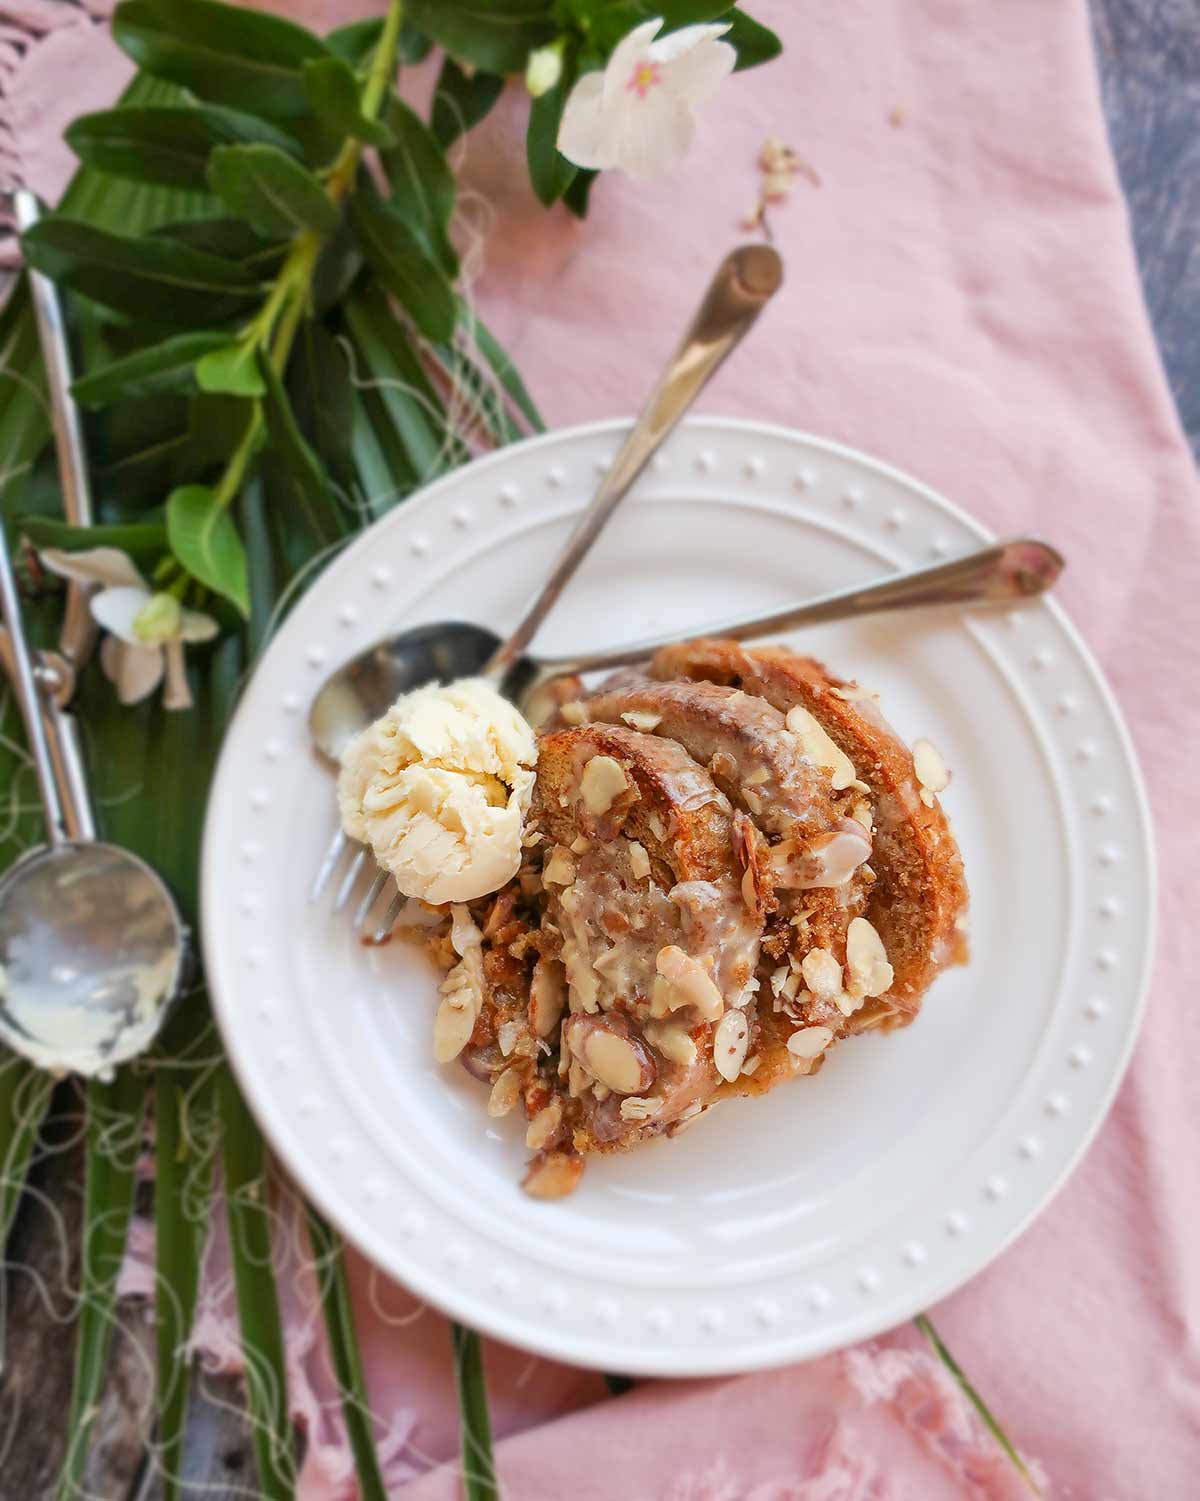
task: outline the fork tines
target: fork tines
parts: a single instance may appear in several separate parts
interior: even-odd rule
[[[389,934],[405,901],[387,872],[378,868],[367,846],[350,839],[340,828],[335,834],[325,852],[311,888],[310,901],[316,902],[321,898],[335,876],[341,871],[332,906],[334,914],[346,909],[356,891],[362,891],[351,918],[351,928],[374,943],[381,943]],[[390,891],[390,899],[380,907],[385,889]],[[379,914],[373,929],[370,921],[373,913]]]

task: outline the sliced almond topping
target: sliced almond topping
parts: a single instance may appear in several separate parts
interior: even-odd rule
[[[473,1031],[483,1003],[483,993],[470,964],[465,957],[448,974],[440,987],[442,996],[434,1021],[433,1047],[435,1059],[443,1063],[453,1060],[467,1044]]]
[[[572,884],[575,878],[575,865],[570,852],[565,846],[556,845],[553,850],[543,869],[543,881],[547,884],[553,884],[566,887]]]
[[[512,1054],[522,1036],[526,1030],[524,1023],[516,1020],[505,1020],[497,1029],[497,1042],[503,1056],[508,1057]]]
[[[866,701],[877,699],[879,695],[853,683],[840,687],[834,687],[830,689],[831,694],[847,702]]]
[[[648,819],[649,826],[656,839],[661,840],[665,839],[667,831],[665,822],[660,815],[656,813],[651,813]]]
[[[720,991],[706,967],[675,945],[667,945],[659,950],[656,959],[656,972],[670,983],[680,997],[679,1005],[692,1004],[705,1021],[717,1021],[722,1014],[725,1006]]]
[[[584,704],[577,699],[563,704],[560,709],[561,716],[567,724],[575,726],[583,725],[586,721],[586,710]]]
[[[751,788],[743,784],[742,791],[742,796],[748,810],[757,816],[761,814],[763,806],[761,797]]]
[[[571,1053],[601,1085],[614,1092],[625,1095],[641,1093],[653,1083],[657,1071],[652,1054],[641,1040],[617,1031],[601,1021],[583,1017],[573,1017],[564,1026],[564,1040]]]
[[[845,819],[837,829],[814,837],[806,846],[788,838],[774,847],[770,851],[772,877],[777,886],[795,890],[805,890],[836,887],[845,884],[872,853],[871,840],[855,820]]]
[[[804,753],[818,765],[830,770],[833,790],[841,790],[857,783],[857,774],[852,762],[838,747],[811,713],[801,706],[794,706],[786,716],[787,728],[800,739]]]
[[[811,1059],[816,1057],[826,1049],[833,1040],[833,1033],[830,1028],[823,1026],[814,1026],[801,1029],[793,1033],[787,1041],[787,1050],[795,1057],[801,1059]]]
[[[874,831],[874,824],[871,803],[865,798],[860,798],[855,801],[851,811],[851,818],[861,826],[869,837]]]
[[[583,1170],[583,1160],[578,1155],[561,1152],[552,1152],[534,1159],[531,1163],[522,1184],[523,1189],[531,1196],[544,1199],[552,1199],[564,1196],[573,1191],[578,1183]]]
[[[829,949],[815,948],[805,955],[801,966],[805,984],[819,998],[832,1000],[842,992],[842,969]]]
[[[565,940],[562,949],[563,960],[568,987],[570,1008],[572,1012],[595,1013],[599,1008],[598,989],[598,978],[586,953],[572,940]]]
[[[769,779],[769,773],[766,768],[760,766],[747,774],[742,783],[743,788],[760,786]]]
[[[530,986],[529,1025],[538,1038],[546,1038],[552,1034],[560,1019],[566,1004],[566,980],[564,968],[561,962],[540,957],[535,964]]]
[[[628,787],[627,777],[619,762],[607,755],[597,755],[592,757],[584,768],[580,782],[580,792],[588,811],[596,818],[607,813],[616,797]]]
[[[743,1075],[752,1075],[758,1068],[762,1061],[761,1056],[756,1054],[746,1059],[743,1063],[741,1071]]]
[[[663,1104],[659,1099],[631,1096],[622,1100],[620,1110],[622,1118],[629,1121],[642,1121],[654,1118],[660,1113]]]
[[[741,891],[743,902],[748,911],[756,914],[758,910],[758,873],[755,865],[750,863],[744,871],[741,882]]]
[[[884,994],[892,985],[894,976],[893,968],[888,961],[883,943],[873,925],[866,918],[856,917],[849,924],[847,932],[847,966],[850,977],[849,989],[852,995],[874,997]]]
[[[527,849],[533,848],[543,841],[545,837],[544,833],[538,830],[531,830],[524,835],[521,842],[523,847]]]
[[[942,755],[928,739],[918,739],[913,745],[913,761],[922,800],[929,807],[933,807],[935,795],[941,793],[950,783],[950,772]]]
[[[673,1138],[687,1130],[704,1112],[706,1107],[699,1101],[695,1101],[684,1109],[674,1122],[667,1128],[667,1134]]]
[[[731,1082],[738,1077],[746,1057],[749,1039],[749,1023],[744,1013],[734,1008],[725,1013],[716,1029],[713,1042],[713,1055],[716,1068],[723,1078]]]
[[[489,1117],[497,1118],[508,1114],[516,1104],[521,1092],[522,1084],[522,1071],[515,1066],[503,1071],[495,1080],[488,1100],[487,1111]]]
[[[629,858],[631,872],[636,879],[644,879],[650,875],[651,867],[649,856],[643,845],[636,841],[629,841]]]
[[[669,1061],[687,1067],[697,1062],[698,1048],[687,1030],[682,1026],[649,1022],[644,1029],[645,1039]]]
[[[576,1060],[572,1060],[569,1065],[568,1076],[568,1092],[574,1098],[581,1096],[590,1086],[592,1081],[585,1067]]]
[[[582,854],[587,852],[591,847],[591,840],[580,834],[572,843],[570,847],[572,853],[577,854]]]
[[[622,713],[620,717],[627,724],[636,731],[650,734],[661,723],[662,715],[648,711],[630,710]]]
[[[563,1109],[561,1099],[557,1095],[531,1119],[526,1134],[526,1147],[532,1151],[539,1151],[548,1146],[558,1134],[562,1123]]]

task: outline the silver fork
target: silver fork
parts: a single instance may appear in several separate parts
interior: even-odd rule
[[[782,263],[777,253],[767,245],[748,245],[735,250],[720,264],[687,330],[590,503],[571,534],[546,583],[506,641],[500,644],[493,634],[479,629],[472,659],[464,661],[461,626],[454,623],[421,627],[390,643],[390,663],[404,662],[404,672],[385,674],[371,712],[363,719],[364,695],[354,694],[353,715],[340,720],[350,731],[333,744],[316,735],[318,748],[335,757],[353,733],[367,725],[401,693],[429,681],[445,681],[474,673],[500,687],[507,668],[519,658],[615,510],[652,457],[782,283]],[[370,863],[370,851],[338,829],[323,857],[311,889],[311,901],[320,899],[348,852],[352,851],[334,895],[333,911],[344,911]],[[358,902],[351,923],[361,933],[391,877],[378,870]],[[379,943],[388,935],[405,901],[397,890],[371,933],[371,941]],[[327,696],[328,683],[317,696],[318,702]]]

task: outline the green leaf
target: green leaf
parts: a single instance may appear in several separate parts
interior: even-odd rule
[[[183,1447],[190,1372],[186,1343],[191,1330],[197,1296],[202,1253],[209,1226],[209,1211],[217,1142],[213,1124],[213,1083],[211,1069],[193,1081],[190,1070],[181,1072],[178,1048],[171,1048],[171,1065],[160,1064],[155,1073],[155,1219],[157,1396],[156,1471],[162,1478],[162,1501],[182,1501]]]
[[[24,517],[18,521],[18,532],[26,537],[39,550],[51,548],[67,551],[76,551],[101,547],[114,547],[126,553],[140,567],[151,567],[164,555],[169,544],[164,523],[153,521],[140,523],[104,524],[89,527],[75,526],[56,519],[43,517]]]
[[[310,1204],[307,1210],[308,1225],[336,1381],[353,1454],[361,1501],[388,1501],[374,1441],[372,1418],[355,1330],[353,1314],[340,1237]]]
[[[128,1065],[121,1067],[110,1085],[91,1079],[86,1086],[87,1111],[82,1261],[75,1369],[67,1427],[68,1446],[58,1493],[61,1501],[77,1501],[88,1454],[90,1437],[99,1404],[115,1315],[117,1277],[121,1267],[133,1204],[136,1167],[144,1139],[146,1093],[145,1078]]]
[[[347,219],[343,216],[337,229],[322,245],[313,274],[310,301],[311,311],[320,317],[342,301],[362,269],[363,259],[352,230]]]
[[[252,400],[223,393],[198,392],[188,403],[187,434],[193,446],[194,462],[199,466],[223,464],[247,438],[247,428],[257,420],[257,408]]]
[[[735,47],[737,54],[736,71],[751,68],[773,59],[782,52],[782,43],[776,34],[740,9],[735,9],[730,16],[730,29],[722,39]]]
[[[324,38],[324,46],[329,53],[356,68],[365,62],[373,52],[380,39],[383,29],[383,16],[373,16],[348,23],[329,32]]]
[[[415,26],[406,16],[402,22],[397,51],[399,61],[406,65],[415,65],[425,60],[431,51],[433,44],[432,39]]]
[[[99,407],[118,400],[191,389],[195,383],[193,366],[201,357],[226,345],[228,337],[218,332],[197,332],[178,335],[110,363],[74,382],[71,389],[76,402],[87,407]]]
[[[28,264],[108,308],[144,323],[211,326],[245,311],[260,299],[255,281],[244,269],[213,255],[151,236],[135,238],[110,233],[75,220],[57,217],[42,220],[24,235],[22,242]]]
[[[443,271],[430,257],[424,246],[397,209],[381,201],[369,187],[355,192],[350,199],[350,221],[360,248],[381,281],[399,301],[425,336],[436,341],[449,339],[455,326],[457,303],[453,290]]]
[[[590,201],[591,190],[600,173],[593,169],[580,169],[562,196],[564,204],[574,216],[582,220],[587,217]]]
[[[214,149],[208,171],[210,187],[237,214],[246,218],[263,237],[297,233],[307,229],[327,234],[337,227],[338,211],[315,176],[294,159],[270,146],[231,146]]]
[[[305,86],[314,111],[330,130],[344,137],[350,136],[377,147],[386,147],[393,144],[394,138],[387,126],[376,120],[369,120],[362,114],[359,84],[351,67],[343,60],[331,57],[305,63],[303,73]]]
[[[549,207],[564,195],[579,169],[557,150],[556,142],[562,113],[573,79],[572,69],[566,67],[558,83],[532,102],[526,138],[527,158],[531,181],[539,200]]]
[[[511,398],[536,433],[545,432],[545,424],[539,412],[509,356],[479,317],[475,315],[471,324],[471,331],[478,348],[503,388]]]
[[[259,372],[256,355],[257,345],[252,342],[228,343],[203,355],[196,364],[196,379],[201,389],[206,392],[248,397],[261,397],[266,390]]]
[[[213,0],[123,0],[113,15],[112,34],[118,45],[146,71],[186,87],[202,99],[249,110],[268,119],[287,119],[305,115],[309,108],[301,71],[304,62],[328,54],[318,38],[297,25],[254,9],[217,3]]]
[[[292,409],[302,432],[322,457],[334,482],[348,493],[355,482],[352,454],[353,403],[349,364],[344,347],[322,324],[309,319],[300,326],[286,374]]]
[[[432,104],[431,125],[434,136],[444,148],[448,147],[461,135],[469,131],[487,115],[503,91],[505,79],[498,75],[477,71],[468,74],[447,54],[439,75]]]
[[[494,1463],[487,1393],[478,1334],[452,1322],[451,1333],[460,1423],[461,1464],[464,1501],[498,1501],[499,1492]]]
[[[78,117],[65,132],[67,142],[84,163],[115,176],[146,182],[205,189],[208,156],[216,146],[239,143],[266,143],[284,151],[299,152],[299,146],[284,133],[252,115],[216,106],[120,108]]]
[[[523,71],[529,51],[552,39],[556,29],[545,0],[407,0],[406,15],[414,25],[458,59],[469,63],[479,70],[501,75]]]
[[[433,255],[452,278],[457,272],[459,261],[447,234],[456,199],[456,184],[440,144],[432,131],[409,106],[392,93],[388,97],[385,107],[385,118],[394,138],[394,146],[381,153],[380,159],[391,189],[389,202],[424,240]]]
[[[22,1193],[39,1130],[49,1105],[55,1082],[49,1075],[14,1054],[0,1053],[0,1261],[4,1261],[4,1250]]]
[[[272,1260],[271,1223],[263,1141],[227,1066],[222,1066],[218,1087],[223,1133],[223,1151],[228,1219],[234,1279],[246,1372],[245,1383],[259,1471],[259,1485],[265,1501],[292,1501],[295,1470],[288,1402],[286,1366],[281,1318]]]
[[[314,524],[315,533],[323,542],[335,539],[339,531],[336,499],[324,464],[299,429],[283,384],[269,357],[259,350],[259,371],[266,393],[263,409],[270,443],[289,473],[298,499],[318,518]],[[332,525],[327,521],[332,511]]]
[[[167,224],[153,231],[153,235],[182,243],[240,265],[245,271],[265,281],[276,274],[289,248],[285,238],[266,244],[244,219],[224,216]]]
[[[209,486],[193,484],[180,487],[171,493],[167,502],[167,533],[174,555],[192,577],[234,603],[244,616],[250,613],[246,553],[229,512],[219,506],[214,492]]]

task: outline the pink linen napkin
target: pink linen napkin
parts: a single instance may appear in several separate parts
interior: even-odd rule
[[[771,222],[790,275],[747,360],[733,362],[705,399],[707,409],[789,423],[854,444],[928,481],[1001,533],[1033,528],[1053,536],[1071,560],[1061,595],[1117,690],[1147,772],[1161,846],[1161,939],[1146,1028],[1109,1122],[1058,1200],[996,1264],[936,1310],[937,1324],[1018,1445],[1044,1463],[1051,1493],[1078,1501],[1180,1501],[1195,1494],[1200,1435],[1200,1088],[1200,1012],[1191,1002],[1198,886],[1192,850],[1200,804],[1192,763],[1200,740],[1200,493],[1148,326],[1096,89],[1085,0],[751,1],[750,9],[784,36],[784,59],[724,85],[682,170],[661,186],[602,180],[586,227],[537,207],[524,181],[518,89],[464,146],[462,184],[491,207],[475,293],[485,318],[507,344],[552,425],[629,411],[629,394],[646,388],[721,247],[742,237],[738,222],[758,195],[754,160],[765,136],[781,136],[818,169],[820,188],[801,181]],[[651,1382],[613,1401],[594,1378],[493,1349],[489,1373],[503,1439],[496,1452],[507,1496],[684,1501],[822,1501],[1017,1495],[1016,1482],[928,1357],[902,1333],[869,1350],[728,1382]],[[452,1398],[444,1371],[445,1322],[428,1310],[412,1323],[381,1316],[363,1263],[353,1266],[373,1401],[392,1440],[394,1482],[453,1451]],[[84,21],[76,43],[39,62],[36,48],[6,83],[21,123],[17,151],[28,181],[53,197],[68,165],[57,135],[73,113],[109,102],[125,66]],[[334,1412],[308,1409],[316,1456],[306,1469],[305,1501],[355,1495]],[[373,7],[315,3],[282,9],[320,27]],[[296,1368],[320,1397],[329,1392],[314,1332]],[[452,1468],[402,1489],[414,1501],[454,1495]],[[412,1308],[401,1289],[379,1287],[386,1310]]]

